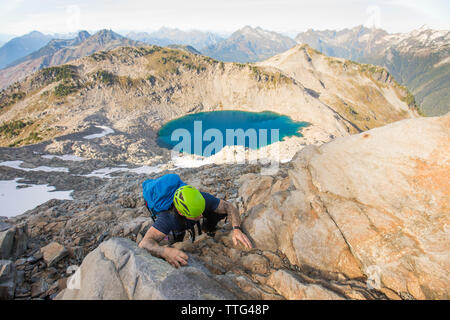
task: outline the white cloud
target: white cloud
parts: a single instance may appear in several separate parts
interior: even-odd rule
[[[11,0],[7,1],[3,1],[1,4],[0,2],[0,16],[5,16],[9,14],[20,6],[20,4],[25,0]]]

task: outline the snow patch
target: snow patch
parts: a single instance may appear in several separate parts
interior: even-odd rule
[[[85,139],[91,139],[100,138],[112,133],[114,133],[114,130],[108,127],[104,126],[95,126],[103,130],[101,133],[95,134],[90,135],[82,137]]]
[[[27,168],[21,167],[23,161],[19,160],[16,160],[12,161],[5,161],[0,163],[0,166],[4,166],[25,171],[34,171],[55,172],[69,172],[69,168],[59,167],[52,167],[42,166],[34,168]]]
[[[159,166],[143,166],[141,167],[136,168],[116,167],[109,167],[96,170],[95,170],[89,174],[83,176],[89,177],[110,178],[111,178],[111,174],[115,172],[130,172],[138,174],[150,174],[160,172],[164,170]]]
[[[9,181],[1,180],[0,183],[0,216],[13,217],[21,214],[29,210],[33,209],[37,206],[46,202],[52,199],[69,200],[74,200],[71,196],[72,191],[53,191],[56,189],[47,185],[26,185],[18,183],[19,177],[14,180],[7,180]]]
[[[40,157],[44,158],[49,159],[57,158],[66,161],[84,161],[87,159],[74,155],[64,155],[60,156],[56,155],[43,155]]]

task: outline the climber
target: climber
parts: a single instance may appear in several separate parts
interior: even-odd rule
[[[191,185],[183,185],[177,189],[173,198],[173,206],[168,210],[158,213],[154,223],[149,229],[138,246],[145,249],[153,255],[163,258],[172,265],[177,268],[181,266],[187,265],[188,256],[183,251],[176,248],[159,246],[159,242],[172,232],[184,235],[184,230],[191,228],[203,217],[202,230],[210,234],[214,234],[218,222],[228,216],[232,225],[232,238],[235,246],[240,242],[247,248],[251,248],[252,244],[240,227],[240,217],[237,208],[225,200],[219,199],[208,193],[199,191]]]

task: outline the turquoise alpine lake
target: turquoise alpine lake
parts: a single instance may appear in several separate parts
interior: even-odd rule
[[[198,155],[209,156],[218,152],[225,146],[241,145],[253,149],[258,149],[276,142],[281,141],[286,137],[293,136],[297,136],[301,137],[300,129],[309,125],[309,123],[294,121],[290,117],[272,112],[267,111],[257,113],[253,112],[224,110],[222,111],[204,112],[187,115],[173,120],[162,126],[158,133],[157,143],[161,147]]]

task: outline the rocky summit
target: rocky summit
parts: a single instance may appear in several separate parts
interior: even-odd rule
[[[73,200],[51,200],[22,215],[0,221],[0,291],[2,298],[31,299],[315,299],[450,299],[448,243],[450,115],[440,117],[407,119],[349,136],[340,137],[321,145],[311,145],[300,150],[290,162],[280,164],[279,170],[270,175],[262,175],[260,164],[213,164],[195,168],[180,168],[173,170],[186,182],[231,202],[239,209],[244,230],[254,244],[253,250],[232,244],[229,221],[222,221],[214,237],[205,234],[174,244],[189,255],[189,266],[176,269],[163,260],[154,257],[136,245],[153,223],[144,205],[141,185],[144,180],[157,177],[168,171],[149,174],[130,172],[117,172],[109,179],[75,176],[74,171],[53,173],[61,185],[73,182]],[[42,179],[42,172],[21,170],[43,164],[34,162],[22,163],[22,169],[1,166],[0,176],[28,175],[27,181]],[[15,149],[16,156],[32,158],[34,150],[28,147]],[[62,164],[62,159],[42,159],[49,165]],[[85,163],[92,168],[101,163],[92,160]]]

